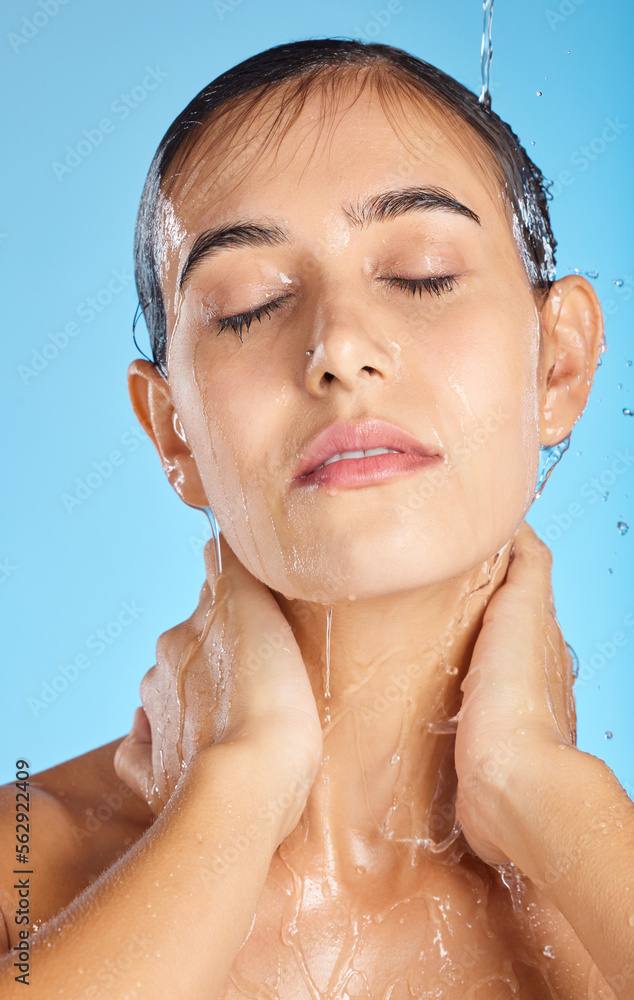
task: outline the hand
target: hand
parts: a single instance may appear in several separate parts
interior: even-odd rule
[[[207,578],[201,589],[199,603],[191,617],[160,636],[156,649],[157,664],[146,673],[141,684],[142,707],[136,710],[132,730],[116,750],[115,771],[157,813],[162,810],[193,755],[223,741],[248,740],[271,751],[273,758],[307,783],[306,794],[316,774],[323,751],[322,732],[317,708],[301,654],[289,625],[270,590],[245,569],[221,535],[222,575],[217,575],[213,539],[206,544],[204,553]]]
[[[506,578],[488,603],[467,674],[461,686],[464,695],[458,718],[454,759],[458,778],[456,813],[470,847],[488,864],[507,864],[510,859],[506,849],[504,807],[512,795],[513,782],[539,764],[539,751],[549,744],[576,744],[576,720],[573,691],[572,660],[555,615],[551,581],[552,554],[525,521],[516,532]]]

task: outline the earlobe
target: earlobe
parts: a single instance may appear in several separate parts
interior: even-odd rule
[[[542,388],[540,404],[540,445],[551,446],[558,443],[568,436],[585,409],[603,344],[603,317],[600,303],[592,285],[580,275],[568,275],[554,283],[541,311],[543,342],[542,367]]]
[[[128,371],[128,390],[135,415],[155,446],[167,478],[182,500],[189,505],[205,507],[208,503],[194,458],[189,448],[183,426],[173,404],[168,383],[153,364],[147,360],[135,359],[130,365]]]

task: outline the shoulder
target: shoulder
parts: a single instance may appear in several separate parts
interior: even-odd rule
[[[120,739],[32,776],[26,785],[13,783],[0,787],[0,908],[4,915],[9,939],[2,942],[6,949],[20,933],[15,918],[21,892],[14,886],[22,876],[19,869],[29,872],[29,921],[38,925],[54,916],[129,849],[151,824],[155,817],[151,811],[115,773],[113,759]],[[18,843],[28,843],[28,863],[18,861]],[[18,812],[21,823],[18,831]]]

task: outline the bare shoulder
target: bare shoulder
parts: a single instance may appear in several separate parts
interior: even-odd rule
[[[54,916],[130,848],[152,823],[154,816],[145,802],[141,801],[117,775],[114,769],[114,755],[120,739],[31,776],[27,785],[13,783],[0,787],[0,905],[6,924],[5,949],[18,938],[19,928],[15,921],[15,912],[20,900],[19,880],[29,877],[29,921],[38,925]],[[28,864],[20,861],[16,832],[28,846]],[[20,815],[22,829],[17,830],[19,809]],[[0,938],[4,935],[0,920]]]

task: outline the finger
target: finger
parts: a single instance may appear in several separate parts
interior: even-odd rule
[[[551,580],[553,560],[551,551],[527,522],[523,521],[516,532],[511,551],[506,581],[514,590],[520,591],[530,598],[538,597],[545,601],[554,612],[554,603]]]
[[[220,540],[222,559],[222,575],[220,580],[216,580],[217,585],[214,593],[216,600],[226,600],[230,594],[236,597],[240,603],[244,602],[248,605],[273,610],[275,615],[279,616],[279,610],[273,596],[267,586],[254,576],[240,560],[226,541],[222,534]],[[204,552],[207,572],[211,584],[214,579],[213,575],[209,577],[210,570],[214,574],[215,558],[212,539],[206,544]]]
[[[513,559],[514,567],[509,567],[509,579],[515,586],[524,590],[525,594],[532,592],[534,598],[542,602],[549,654],[546,658],[547,681],[553,712],[560,732],[572,742],[576,743],[576,715],[573,688],[574,679],[572,671],[573,661],[557,620],[552,585],[552,555],[548,546],[543,543],[527,522],[523,522],[517,534],[517,545]]]

